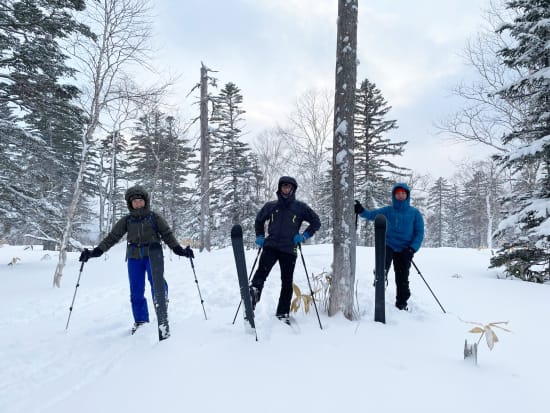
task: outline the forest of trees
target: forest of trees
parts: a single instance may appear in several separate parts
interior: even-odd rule
[[[147,0],[113,0],[98,2],[79,0],[4,1],[0,8],[0,239],[13,244],[38,244],[63,252],[97,242],[126,211],[123,194],[130,185],[141,184],[151,193],[152,207],[165,217],[179,239],[198,248],[205,227],[213,249],[227,246],[230,227],[239,221],[246,230],[247,245],[254,245],[253,223],[257,210],[274,195],[279,175],[294,175],[299,183],[298,197],[312,206],[321,216],[322,228],[312,242],[333,242],[335,235],[335,178],[341,165],[332,157],[336,122],[333,90],[312,89],[296,98],[285,122],[272,129],[248,131],[243,97],[237,79],[227,79],[210,88],[206,98],[209,151],[209,183],[207,194],[202,193],[197,105],[194,119],[184,119],[164,102],[170,83],[145,85],[132,81],[131,69],[137,64],[146,68],[149,57],[150,13]],[[547,41],[550,30],[550,3],[540,0],[518,0],[495,3],[486,13],[487,24],[465,48],[465,61],[478,73],[473,83],[456,85],[455,94],[463,100],[463,108],[436,126],[457,139],[491,147],[496,155],[478,163],[463,162],[452,177],[422,176],[398,165],[412,135],[393,140],[399,124],[375,79],[357,79],[353,100],[353,132],[342,143],[354,153],[353,172],[353,196],[370,209],[389,204],[392,183],[404,181],[412,188],[412,204],[422,210],[426,226],[425,247],[495,248],[491,265],[505,267],[508,274],[539,283],[550,279],[549,211],[550,189],[550,122],[546,105],[550,103],[550,48]],[[371,224],[360,219],[356,245],[373,245]],[[201,222],[201,199],[208,198],[208,226]],[[61,258],[57,278],[65,262]],[[190,94],[190,101],[200,96]]]

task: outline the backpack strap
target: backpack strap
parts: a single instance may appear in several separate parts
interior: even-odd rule
[[[147,216],[147,218],[151,224],[152,228],[154,229],[157,234],[159,238],[160,241],[162,238],[158,227],[154,213],[151,210],[150,212]]]
[[[133,221],[134,222],[141,222],[145,219],[147,219],[156,233],[159,239],[160,243],[162,239],[154,214],[151,210],[150,213],[144,217],[140,217],[136,219],[131,216],[131,214],[126,214],[126,227],[128,228],[129,223]],[[144,248],[149,247],[149,243],[143,244],[135,244],[127,241],[128,248],[140,248],[140,256],[144,257]],[[126,259],[128,259],[128,251]]]
[[[149,214],[143,217],[135,218],[133,218],[131,214],[127,214],[126,217],[126,227],[128,228],[129,223],[133,221],[134,222],[140,222],[144,220],[145,219],[147,219],[159,237],[159,239],[163,239],[161,237],[160,231],[158,227],[154,213],[151,211]]]

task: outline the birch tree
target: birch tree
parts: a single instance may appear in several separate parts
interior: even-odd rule
[[[332,124],[334,115],[332,98],[329,91],[312,89],[299,96],[295,103],[292,111],[288,117],[288,126],[281,128],[281,132],[284,137],[285,146],[290,149],[293,155],[289,160],[300,174],[300,192],[307,203],[317,203],[321,196],[322,182],[329,166],[330,154],[329,147],[332,134]]]
[[[150,36],[150,23],[147,16],[149,11],[145,0],[100,0],[89,3],[85,20],[95,34],[92,39],[77,36],[70,51],[79,68],[80,73],[85,79],[83,98],[80,103],[88,122],[82,134],[82,150],[80,156],[80,165],[77,177],[74,183],[72,198],[67,211],[66,221],[60,245],[59,261],[54,272],[53,285],[59,287],[66,262],[66,252],[69,244],[80,198],[85,173],[88,167],[90,148],[94,143],[94,136],[101,124],[101,116],[109,110],[111,104],[121,99],[137,99],[139,95],[148,95],[153,92],[137,93],[125,76],[125,70],[133,64],[147,67],[147,42]]]
[[[333,213],[333,277],[330,290],[329,307],[329,317],[341,312],[348,319],[354,319],[353,308],[354,285],[355,279],[355,255],[356,241],[353,204],[354,198],[354,120],[356,77],[356,61],[358,0],[338,0],[338,17],[336,63],[334,118],[334,132],[332,165],[333,199],[334,204]]]
[[[280,128],[272,128],[261,132],[256,138],[253,144],[253,150],[258,160],[258,166],[262,176],[262,183],[261,188],[258,194],[258,198],[264,200],[275,199],[274,195],[277,188],[278,179],[282,176],[287,175],[293,175],[293,171],[289,171],[288,166],[292,157],[292,153],[285,144],[284,131]]]

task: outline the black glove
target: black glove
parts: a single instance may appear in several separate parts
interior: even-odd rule
[[[191,259],[194,258],[195,258],[193,251],[190,247],[191,246],[187,246],[184,251],[185,251],[186,255],[185,256]]]
[[[191,248],[188,245],[185,249],[179,245],[174,248],[173,247],[173,251],[176,255],[185,257],[190,258],[194,258],[194,254]]]
[[[354,208],[355,214],[361,214],[365,209],[362,205],[358,200],[355,200]]]
[[[86,262],[91,258],[100,257],[103,253],[103,252],[100,248],[96,247],[94,249],[90,251],[89,249],[85,248],[82,252],[79,259],[80,262]]]
[[[412,260],[416,251],[412,248],[410,247],[408,247],[403,250],[403,253],[409,261],[413,261]]]

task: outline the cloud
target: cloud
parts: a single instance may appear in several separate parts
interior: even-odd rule
[[[178,86],[181,105],[191,105],[194,99],[184,97],[198,81],[201,61],[214,70],[221,86],[231,80],[242,90],[246,112],[247,129],[253,135],[284,121],[290,107],[299,95],[312,88],[333,88],[335,72],[337,5],[336,0],[165,0],[154,4],[157,10],[157,66],[182,73]],[[359,3],[358,48],[358,82],[366,78],[376,84],[394,110],[389,116],[398,116],[399,130],[411,143],[407,146],[421,145],[433,122],[452,110],[448,100],[449,91],[465,72],[458,54],[463,48],[468,37],[473,35],[481,21],[481,10],[489,0],[371,0]]]

